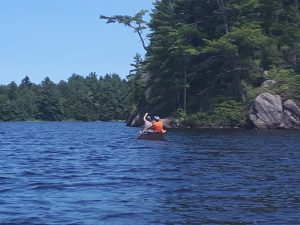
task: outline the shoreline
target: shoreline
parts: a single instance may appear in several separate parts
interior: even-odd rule
[[[15,122],[28,122],[35,123],[52,122],[93,122],[98,123],[113,122],[126,123],[126,121],[124,120],[117,120],[103,121],[99,120],[93,121],[75,120],[58,120],[54,121],[40,120],[12,120],[10,121],[0,121],[0,123]]]
[[[288,130],[295,131],[300,130],[300,129],[292,128],[258,128],[246,126],[245,125],[241,126],[237,125],[233,126],[223,125],[213,125],[193,126],[188,126],[180,125],[172,126],[168,124],[164,127],[168,130],[258,130],[256,131],[261,130],[267,131],[268,130]],[[120,120],[100,121],[101,120],[93,121],[72,120],[51,121],[37,120],[27,120],[25,121],[0,121],[0,123],[12,123],[16,122],[17,123],[19,122],[30,123],[74,123],[79,122],[86,123],[109,123],[113,122],[120,123],[124,123],[124,125],[133,128],[140,128],[144,125],[138,126],[132,126],[126,125],[126,121],[124,120]]]

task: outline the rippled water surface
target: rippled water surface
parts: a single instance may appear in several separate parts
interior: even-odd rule
[[[35,123],[18,122],[14,123],[0,123],[0,224],[86,224],[90,225],[103,224],[300,224],[300,131],[213,130],[179,130],[169,131],[165,141],[154,141],[136,140],[138,129],[126,127],[123,123],[58,123]]]

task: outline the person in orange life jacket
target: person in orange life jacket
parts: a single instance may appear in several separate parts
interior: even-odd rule
[[[150,127],[153,131],[155,133],[165,133],[166,131],[165,129],[164,131],[164,126],[162,121],[159,120],[161,119],[157,116],[154,116],[154,122],[153,122],[151,127]]]
[[[152,133],[153,131],[151,128],[152,124],[151,120],[151,116],[147,115],[149,114],[147,113],[146,112],[143,118],[143,120],[145,124],[143,130],[142,129],[141,133]]]

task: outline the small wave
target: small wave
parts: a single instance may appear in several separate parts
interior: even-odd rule
[[[31,184],[29,185],[31,189],[38,190],[44,190],[51,189],[60,190],[64,190],[66,187],[66,185],[61,183],[56,184],[42,183],[34,183],[36,184]]]
[[[1,222],[0,225],[41,225],[45,223],[39,222],[31,222],[34,221],[41,221],[40,218],[36,217],[29,217],[25,219],[15,219],[10,222]]]
[[[102,186],[102,184],[98,182],[82,182],[78,183],[74,183],[66,184],[63,186],[66,188],[85,188],[98,187]]]
[[[152,179],[154,180],[167,182],[165,181],[170,181],[173,182],[171,181],[177,182],[184,181],[184,179],[180,177],[156,177]]]
[[[139,214],[133,213],[112,213],[107,215],[106,215],[102,217],[103,220],[107,220],[114,219],[119,218],[117,219],[123,218],[121,219],[128,218],[132,218],[138,215]]]
[[[80,199],[82,200],[77,200],[71,203],[78,205],[93,205],[93,204],[101,202],[101,200],[87,200],[83,199],[85,200]]]
[[[0,193],[10,192],[12,189],[10,188],[2,188],[4,189],[0,189]],[[0,201],[0,203],[1,203],[1,202]]]
[[[23,176],[32,176],[39,175],[37,173],[30,171],[24,171],[20,174]]]
[[[143,182],[148,180],[144,178],[140,178],[125,176],[113,176],[111,177],[107,177],[107,179],[112,180],[118,180],[123,183],[127,181],[130,182],[128,181],[133,182]]]
[[[0,181],[11,180],[13,178],[8,177],[4,177],[0,176]]]

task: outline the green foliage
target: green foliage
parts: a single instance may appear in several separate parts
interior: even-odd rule
[[[48,121],[71,120],[93,121],[98,120],[125,120],[129,117],[133,103],[131,96],[133,95],[128,81],[122,80],[117,74],[109,74],[104,77],[100,76],[99,79],[95,73],[91,73],[89,76],[85,77],[75,74],[70,77],[67,82],[62,81],[57,85],[47,77],[38,85],[31,83],[29,77],[25,77],[19,86],[14,81],[6,86],[0,86],[0,121],[44,120]]]
[[[59,101],[59,98],[56,86],[50,79],[50,78],[46,77],[42,82],[40,88],[39,87],[36,103],[38,110],[38,114],[37,112],[36,118],[42,120],[53,121],[62,120],[63,117],[62,112],[62,107]]]
[[[128,87],[131,91],[132,95],[130,96],[133,104],[133,107],[138,105],[142,100],[144,96],[144,92],[146,88],[147,81],[147,77],[144,71],[143,64],[143,60],[140,54],[137,53],[134,58],[134,62],[130,65],[134,68],[129,72],[131,73],[127,76],[128,82]]]
[[[250,106],[254,101],[256,97],[260,94],[264,92],[270,92],[270,90],[267,90],[263,88],[259,87],[254,87],[250,85],[248,85],[245,87],[246,97],[246,103]]]
[[[178,109],[173,113],[173,117],[177,119],[182,120],[186,119],[187,115],[185,111],[182,109]]]
[[[211,40],[213,41],[208,40],[204,40],[206,41],[206,45],[203,49],[202,47],[201,53],[206,54],[212,54],[219,53],[224,54],[224,55],[233,57],[237,55],[238,53],[238,47],[230,42],[228,39],[229,38],[224,37],[217,40]]]
[[[208,113],[203,112],[199,112],[187,116],[182,120],[182,124],[185,126],[192,127],[204,127],[209,125],[213,123],[213,121],[211,117]]]
[[[215,102],[221,102],[225,99],[236,99],[241,105],[232,104],[233,109],[226,105],[222,105],[211,113],[216,116],[229,115],[221,120],[231,124],[244,121],[244,112],[239,115],[230,115],[229,111],[244,105],[248,107],[259,93],[267,90],[260,88],[263,79],[263,71],[268,70],[274,66],[278,67],[282,66],[300,71],[299,43],[300,37],[300,29],[299,24],[300,10],[298,1],[266,1],[254,0],[206,1],[190,0],[186,1],[178,0],[164,0],[155,2],[149,25],[151,31],[149,35],[150,41],[144,67],[145,72],[151,74],[148,84],[152,91],[148,99],[149,107],[159,113],[169,115],[179,108],[184,108],[184,90],[185,84],[189,85],[187,92],[187,106],[188,118],[200,111],[206,112],[214,107]],[[296,99],[299,95],[296,75],[291,80],[287,81],[282,80],[277,92]],[[202,121],[205,117],[201,114],[198,120]],[[222,109],[228,109],[228,112],[219,113]],[[269,92],[276,93],[271,88]],[[211,116],[208,117],[214,121]]]
[[[268,77],[276,81],[276,83],[272,88],[273,91],[278,94],[282,95],[287,98],[294,98],[298,100],[299,102],[300,98],[300,74],[291,69],[285,69],[275,68],[269,72]]]
[[[240,102],[234,101],[235,100],[230,100],[221,103],[215,106],[213,110],[213,115],[219,123],[231,126],[242,124],[244,124],[246,120],[247,108],[245,105]]]
[[[199,112],[188,115],[184,117],[182,121],[183,125],[193,127],[212,127],[210,126],[219,127],[224,127],[222,126],[231,127],[242,126],[245,124],[247,112],[247,107],[243,104],[234,100],[227,100],[213,106],[211,110],[207,112]]]

